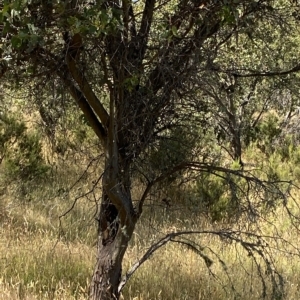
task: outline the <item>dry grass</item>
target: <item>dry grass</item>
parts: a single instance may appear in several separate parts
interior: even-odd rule
[[[64,173],[63,177],[40,189],[32,191],[30,200],[13,198],[13,194],[7,193],[0,198],[0,300],[13,299],[55,299],[59,300],[76,299],[86,299],[95,257],[95,249],[96,237],[94,219],[95,204],[92,198],[86,197],[79,200],[71,213],[59,221],[59,216],[69,208],[77,194],[83,193],[83,189],[68,195],[56,195],[56,191],[61,189],[72,181],[68,173]],[[221,299],[239,299],[248,300],[261,299],[262,284],[251,256],[236,243],[225,240],[213,235],[202,234],[189,239],[202,246],[204,255],[208,256],[213,262],[210,269],[200,256],[186,247],[175,243],[170,243],[158,250],[132,277],[124,289],[123,294],[124,299],[146,300]],[[182,209],[169,213],[163,206],[158,206],[152,211],[146,211],[141,222],[139,223],[125,258],[126,263],[125,270],[145,253],[149,246],[167,233],[186,229],[199,230],[216,230],[227,225],[224,224],[211,224],[196,214]],[[286,299],[300,299],[300,261],[288,252],[295,251],[289,243],[270,241],[270,254],[278,270],[282,272],[286,287]],[[281,236],[288,242],[300,245],[300,235],[283,212],[278,210],[276,214],[258,225],[264,234]],[[244,228],[251,225],[245,221],[235,226]],[[263,269],[262,278],[267,279],[267,271]],[[258,259],[258,263],[263,267],[262,261]],[[275,299],[283,299],[280,295]],[[299,194],[294,196],[299,199]],[[268,281],[266,286],[270,288]]]
[[[59,235],[57,219],[60,209],[52,210],[50,216],[49,209],[40,210],[38,205],[31,203],[23,204],[7,210],[1,221],[0,241],[1,260],[0,265],[0,299],[85,299],[95,257],[95,252],[92,240],[95,236],[93,226],[84,228],[85,236],[77,228],[83,224],[78,220],[86,218],[87,203],[80,201],[74,216],[69,215],[64,224],[65,235]],[[224,243],[220,238],[207,235],[201,235],[195,240],[205,248],[203,252],[213,260],[213,265],[208,269],[203,259],[192,251],[179,245],[171,243],[157,251],[152,258],[141,267],[128,283],[123,292],[124,299],[165,299],[244,299],[261,299],[261,283],[252,260],[236,243]],[[126,257],[126,264],[130,265],[145,252],[148,246],[160,236],[167,232],[190,228],[211,228],[211,225],[199,220],[196,216],[185,215],[181,214],[168,221],[160,207],[155,215],[145,214],[144,222],[139,224]],[[286,299],[300,299],[300,262],[286,253],[280,253],[275,246],[273,256],[278,269],[283,272],[287,293]],[[299,237],[296,231],[285,218],[283,213],[277,221],[276,229],[281,230],[286,239],[296,244],[300,242]],[[269,235],[273,228],[265,225],[265,229]],[[226,268],[220,261],[226,262]]]

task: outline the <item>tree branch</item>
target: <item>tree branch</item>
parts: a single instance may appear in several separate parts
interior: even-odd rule
[[[153,17],[154,9],[155,4],[156,0],[146,0],[143,12],[140,28],[138,35],[141,37],[148,37],[149,32],[151,27]]]
[[[0,60],[0,79],[3,77],[7,70],[8,69],[7,64],[5,60]]]
[[[43,61],[45,60],[44,54],[51,59],[47,61],[52,70],[55,70],[58,77],[62,79],[65,84],[69,89],[71,95],[76,102],[79,107],[84,114],[93,130],[100,140],[103,147],[106,147],[106,142],[107,136],[106,131],[101,123],[97,117],[94,111],[89,104],[83,93],[75,86],[73,81],[68,77],[70,76],[68,68],[66,64],[61,64],[57,66],[56,62],[59,62],[59,58],[54,55],[50,52],[44,49],[40,49],[39,54],[35,57]]]
[[[286,181],[282,180],[274,182],[269,181],[260,179],[249,172],[251,171],[229,169],[224,167],[210,165],[205,163],[190,161],[188,162],[183,162],[175,166],[168,171],[162,174],[149,182],[143,193],[143,194],[137,205],[137,209],[136,210],[139,217],[142,213],[143,205],[151,189],[156,183],[160,182],[165,179],[169,176],[179,171],[184,170],[190,170],[194,171],[205,172],[218,176],[218,172],[234,175],[244,179],[249,182],[254,182],[264,187],[266,184],[285,183],[292,184],[292,181]]]
[[[87,101],[101,121],[103,128],[107,128],[109,124],[109,115],[104,107],[93,91],[87,80],[82,72],[80,72],[76,65],[76,56],[73,55],[74,51],[75,50],[71,48],[77,47],[76,48],[80,47],[80,45],[73,45],[73,47],[69,47],[70,50],[67,51],[66,58],[67,65],[70,72],[75,81],[76,81],[82,92],[85,96]]]
[[[140,200],[137,205],[137,212],[139,216],[142,214],[143,205],[152,187],[157,183],[163,180],[169,176],[187,167],[187,163],[184,162],[174,167],[168,171],[162,174],[153,180],[149,182]]]
[[[153,253],[163,246],[173,238],[176,236],[176,233],[170,233],[151,246],[147,251],[142,257],[141,259],[136,262],[126,274],[125,274],[118,287],[118,291],[121,292],[126,283],[133,274],[144,262],[148,260]]]
[[[135,22],[134,15],[132,11],[132,4],[129,12],[131,15],[132,23],[131,33],[132,31],[132,38],[129,47],[130,48],[129,52],[131,57],[129,58],[134,66],[138,69],[140,69],[142,63],[144,58],[147,47],[148,39],[151,26],[153,18],[154,8],[156,0],[146,0],[143,11],[141,23],[138,33],[136,35],[136,30],[134,22]]]
[[[222,229],[220,230],[212,230],[192,231],[188,231],[172,232],[166,235],[158,241],[150,246],[150,247],[146,252],[130,269],[123,277],[118,287],[118,291],[120,292],[130,278],[140,266],[152,256],[154,252],[158,250],[170,241],[174,242],[178,242],[187,246],[191,246],[191,244],[176,240],[175,238],[186,235],[194,235],[205,234],[218,236],[224,240],[228,240],[233,241],[240,245],[244,249],[248,252],[251,257],[255,259],[254,253],[260,255],[265,263],[267,268],[270,267],[270,263],[268,259],[263,255],[261,250],[269,245],[263,243],[263,239],[269,239],[271,236],[264,236],[257,234],[243,231],[239,230],[234,230]],[[209,268],[213,262],[212,260],[205,255],[202,254],[201,251],[193,246],[192,250],[196,251],[197,254],[201,253],[200,257],[201,256],[203,258],[206,265]],[[225,262],[219,260],[223,264]],[[273,272],[270,276],[274,276]]]
[[[251,77],[264,77],[281,76],[286,75],[300,71],[300,64],[299,64],[294,67],[288,70],[282,71],[276,71],[260,72],[256,70],[246,70],[250,72],[251,73],[242,74],[231,70],[221,71],[222,73],[226,73],[231,75],[235,77],[244,77],[242,78]]]
[[[94,112],[91,108],[89,104],[84,96],[75,86],[70,83],[68,84],[70,92],[70,93],[82,111],[86,117],[90,125],[93,129],[93,130],[101,141],[103,147],[106,147],[106,132],[102,125],[99,121]]]

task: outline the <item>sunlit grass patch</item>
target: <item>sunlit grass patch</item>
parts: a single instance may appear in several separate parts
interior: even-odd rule
[[[213,261],[212,265],[208,267],[203,258],[184,246],[174,243],[170,243],[158,250],[146,263],[141,266],[128,283],[123,292],[124,299],[179,299],[246,299],[260,299],[262,285],[255,266],[249,255],[234,242],[222,241],[218,236],[201,235],[191,238],[203,247],[203,253]],[[95,259],[95,247],[86,245],[82,240],[65,236],[61,241],[54,231],[43,229],[44,217],[37,215],[36,230],[26,229],[26,221],[13,222],[2,227],[0,236],[1,260],[0,264],[1,278],[1,288],[8,299],[85,299]],[[152,242],[169,232],[197,228],[197,222],[189,223],[186,215],[179,220],[174,219],[164,222],[161,227],[161,220],[151,220],[151,228],[148,222],[140,223],[126,255],[127,266],[124,270],[142,256]],[[277,267],[283,274],[287,299],[299,299],[300,295],[299,289],[300,265],[293,256],[286,252],[291,249],[286,245],[286,251],[279,252],[275,245],[271,249]],[[290,223],[286,222],[282,213],[282,219],[277,221],[277,228],[282,231],[286,240],[298,241],[299,237],[296,229],[291,227]],[[203,228],[217,230],[222,225],[214,226],[202,220]],[[26,210],[23,219],[28,221],[34,213],[30,210]],[[72,230],[73,224],[68,222],[67,218],[64,225],[66,229]],[[263,227],[269,235],[273,229],[265,223]],[[86,233],[92,235],[93,228],[89,227]],[[264,279],[268,275],[263,273]]]
[[[2,232],[0,248],[1,256],[0,266],[1,272],[1,284],[5,286],[10,290],[25,297],[26,294],[33,295],[46,296],[50,299],[57,295],[66,293],[70,295],[76,296],[86,295],[87,291],[88,283],[91,274],[94,252],[88,247],[82,244],[77,244],[71,243],[65,244],[54,238],[49,238],[46,231],[40,234],[36,233],[16,233],[14,237],[6,235],[7,232]],[[2,240],[6,238],[6,243]]]
[[[73,209],[64,217],[58,218],[71,207],[77,195],[73,194],[56,196],[54,191],[35,191],[30,201],[18,202],[14,199],[6,199],[2,204],[2,215],[0,233],[0,251],[1,255],[0,268],[0,299],[57,299],[61,300],[74,299],[86,299],[95,260],[96,231],[94,218],[95,203],[84,197],[79,199]],[[199,299],[203,300],[212,299],[221,300],[234,299],[253,300],[262,298],[262,282],[252,258],[238,243],[223,239],[216,235],[200,234],[188,237],[203,248],[203,254],[211,259],[212,263],[209,267],[203,258],[187,247],[171,242],[158,250],[150,259],[137,270],[123,290],[123,299],[148,300]],[[282,272],[285,285],[285,295],[278,295],[277,299],[300,299],[300,264],[290,252],[296,252],[291,243],[300,244],[299,233],[283,209],[278,209],[253,223],[246,218],[241,218],[239,223],[230,225],[232,229],[248,230],[273,237],[280,237],[284,239],[269,241],[269,252],[278,271]],[[137,227],[125,257],[124,272],[147,251],[150,245],[168,233],[184,230],[210,230],[215,231],[226,228],[227,224],[220,221],[213,223],[195,210],[169,208],[162,205],[155,205],[146,209]],[[263,269],[261,276],[267,280],[268,275],[262,261],[258,259]],[[290,208],[294,213],[298,213],[298,205],[291,203]],[[300,197],[296,192],[293,195],[296,200]],[[267,288],[271,289],[270,283],[266,282]]]

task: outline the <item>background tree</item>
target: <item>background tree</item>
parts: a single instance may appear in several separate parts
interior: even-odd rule
[[[79,107],[101,143],[101,149],[105,154],[104,173],[98,176],[102,183],[103,193],[97,220],[99,236],[97,261],[91,285],[90,299],[118,299],[123,285],[121,279],[123,258],[150,191],[157,184],[166,180],[173,181],[178,173],[185,177],[208,173],[221,178],[230,192],[231,209],[244,208],[239,212],[258,216],[264,207],[265,196],[287,201],[289,185],[275,180],[270,180],[246,167],[242,158],[244,131],[254,129],[259,118],[253,116],[259,106],[258,112],[266,109],[267,100],[263,99],[247,114],[243,100],[249,100],[263,79],[275,76],[286,76],[300,70],[292,55],[275,67],[272,52],[265,52],[271,42],[264,37],[276,27],[276,34],[285,34],[297,29],[297,8],[287,1],[185,1],[168,1],[146,0],[142,3],[127,1],[34,1],[3,1],[0,7],[1,49],[1,79],[13,80],[18,87],[34,83],[35,92],[45,91],[45,87],[57,90],[66,88]],[[47,103],[43,102],[38,106],[42,117],[49,126],[51,136],[54,126]],[[132,183],[137,177],[142,178],[144,190],[136,203],[132,198]],[[234,56],[240,49],[249,58],[237,60]],[[253,201],[250,194],[253,189],[258,197]],[[282,53],[283,49],[275,44],[273,49]],[[232,239],[244,243],[233,232]],[[290,53],[295,53],[295,46],[291,43]],[[59,102],[55,101],[50,105],[60,106]],[[258,250],[247,245],[251,252]],[[261,86],[263,91],[267,86],[270,82]],[[218,141],[220,147],[214,147]]]

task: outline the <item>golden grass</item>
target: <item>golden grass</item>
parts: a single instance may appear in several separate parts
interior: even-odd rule
[[[31,201],[20,199],[12,199],[13,195],[3,195],[0,201],[0,299],[22,299],[26,300],[41,299],[61,300],[74,299],[86,299],[95,257],[96,233],[94,219],[95,202],[88,197],[79,199],[71,213],[59,221],[59,216],[71,206],[77,194],[55,196],[55,191],[65,185],[62,181],[32,192]],[[175,243],[170,243],[158,250],[146,263],[142,265],[128,282],[123,291],[123,299],[138,300],[179,300],[188,299],[215,300],[238,299],[248,300],[261,299],[262,285],[251,256],[236,243],[225,240],[213,235],[203,234],[196,236],[189,236],[189,239],[203,247],[203,253],[214,262],[209,269],[202,258],[186,247]],[[158,205],[154,210],[145,211],[143,218],[139,223],[125,258],[124,272],[145,253],[149,246],[167,233],[190,229],[195,230],[216,230],[227,226],[219,223],[211,224],[196,214],[183,209],[169,212],[163,207]],[[282,272],[285,283],[286,299],[300,299],[300,259],[288,253],[295,250],[292,246],[282,241],[270,241],[270,255],[279,271]],[[282,210],[278,210],[276,214],[258,224],[264,234],[281,236],[288,242],[300,246],[300,235]],[[255,230],[255,226],[246,220],[234,226]],[[268,275],[261,260],[256,257],[263,270],[262,277],[267,280]],[[295,198],[299,198],[299,193],[294,193]],[[270,283],[266,282],[267,286],[270,292]],[[298,213],[298,208],[294,206],[294,211]],[[277,299],[283,298],[279,294]],[[65,180],[70,181],[66,176]]]
[[[49,217],[45,210],[39,211],[31,203],[13,208],[2,220],[2,225],[0,233],[0,251],[1,255],[0,268],[0,299],[86,299],[88,284],[92,271],[95,258],[95,249],[91,242],[91,236],[95,237],[94,230],[92,226],[86,228],[86,241],[78,230],[78,223],[74,223],[70,216],[64,227],[66,236],[59,238],[57,227],[53,223],[57,216],[53,214]],[[209,270],[203,259],[192,251],[179,245],[171,243],[163,247],[155,253],[151,259],[141,266],[128,283],[123,292],[124,299],[156,300],[181,299],[261,299],[261,283],[252,260],[236,243],[224,243],[220,238],[207,235],[202,235],[192,239],[206,248],[202,251],[213,260],[213,264]],[[156,215],[149,219],[146,212],[145,222],[139,224],[129,249],[126,255],[126,267],[137,260],[146,250],[151,243],[167,232],[185,229],[191,227],[195,229],[201,227],[206,229],[217,228],[194,218],[192,223],[187,213],[169,221],[159,210]],[[290,255],[279,252],[275,247],[273,257],[278,268],[283,274],[286,285],[286,299],[300,299],[300,261]],[[295,243],[300,244],[299,236],[282,213],[277,220],[276,228],[281,231],[286,239]],[[76,212],[76,218],[84,217],[86,204],[82,201],[78,205],[83,207]],[[273,228],[265,225],[265,229],[269,235]],[[220,263],[221,259],[226,263],[226,268]]]
[[[42,231],[30,232],[25,226],[22,228],[3,228],[1,232],[1,273],[0,282],[1,286],[0,290],[4,290],[3,295],[10,294],[10,299],[14,297],[18,299],[30,299],[36,297],[39,299],[62,299],[62,295],[68,299],[83,297],[86,293],[92,265],[93,258],[93,251],[87,246],[78,243],[62,242],[50,232]]]

